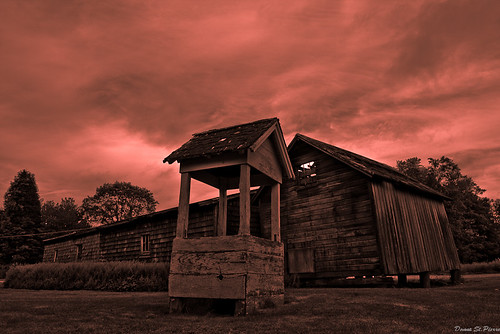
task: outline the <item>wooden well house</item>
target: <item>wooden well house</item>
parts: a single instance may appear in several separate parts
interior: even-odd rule
[[[180,165],[181,180],[176,234],[172,247],[169,281],[169,293],[171,300],[171,311],[185,311],[194,304],[198,305],[203,302],[216,303],[223,301],[228,305],[233,305],[235,314],[247,314],[270,302],[278,304],[283,302],[284,292],[284,249],[280,237],[280,184],[287,178],[293,178],[294,174],[278,119],[274,118],[246,124],[194,134],[191,139],[163,160],[170,163],[178,161]],[[191,179],[195,179],[219,189],[216,236],[188,239],[189,221],[189,204]],[[270,233],[269,238],[265,239],[252,234],[252,230],[261,230],[251,226],[251,187],[269,186],[271,197],[268,220],[259,222],[269,226]],[[237,234],[229,235],[227,225],[227,190],[239,189],[239,226]]]

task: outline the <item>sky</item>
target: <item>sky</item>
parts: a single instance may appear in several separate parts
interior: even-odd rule
[[[449,156],[486,191],[485,196],[500,199],[500,0],[338,1],[334,0],[172,1],[91,0],[81,1],[53,0],[1,0],[0,7],[0,194],[4,194],[19,170],[26,169],[35,174],[40,196],[46,201],[72,197],[79,203],[105,182],[125,181],[152,191],[159,203],[158,210],[177,206],[180,176],[178,164],[163,164],[162,159],[187,141],[196,132],[278,116],[288,144],[297,132],[393,166],[397,160]],[[193,181],[192,202],[218,195],[213,189]]]

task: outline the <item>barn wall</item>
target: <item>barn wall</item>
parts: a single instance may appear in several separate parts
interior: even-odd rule
[[[150,217],[147,219],[137,219],[134,223],[119,225],[113,228],[102,229],[101,246],[101,250],[102,258],[107,261],[116,261],[135,260],[157,262],[169,262],[172,246],[172,242],[175,237],[177,217],[177,211],[173,211],[168,214]],[[191,205],[190,210],[188,232],[188,237],[200,237],[213,235],[215,219],[214,215],[215,205]],[[141,239],[143,235],[149,235],[150,245],[150,251],[145,253],[141,252]]]
[[[55,249],[58,250],[58,262],[71,262],[76,260],[76,244],[82,244],[82,261],[94,261],[98,260],[109,261],[127,261],[132,260],[156,262],[169,262],[172,248],[172,242],[175,236],[177,219],[177,209],[168,212],[139,217],[132,221],[98,229],[93,235],[81,237],[76,235],[45,243],[43,262],[53,262]],[[214,235],[218,209],[218,201],[210,201],[190,204],[188,234],[189,238],[198,238]],[[237,234],[239,225],[239,198],[233,197],[228,199],[228,234]],[[253,205],[251,216],[251,235],[260,236],[260,223],[258,206]],[[150,245],[149,252],[141,252],[141,239],[143,235],[149,235]]]
[[[53,262],[56,249],[57,251],[57,257],[56,262],[72,262],[77,261],[77,245],[81,245],[82,248],[81,261],[96,261],[100,259],[99,247],[100,237],[98,232],[88,235],[75,237],[72,239],[63,239],[63,241],[51,243],[44,246],[43,262]]]
[[[428,198],[396,188],[393,184],[382,181],[372,183],[372,185],[381,249],[383,267],[386,274],[409,273],[415,273],[429,271],[439,271],[459,268],[459,260],[443,203],[439,201]]]
[[[289,153],[294,169],[307,162],[314,161],[317,166],[315,181],[303,187],[298,180],[289,180],[284,182],[281,189],[281,217],[282,239],[285,244],[286,259],[285,263],[288,272],[314,277],[343,277],[353,275],[375,275],[381,272],[376,232],[376,225],[372,210],[369,179],[362,174],[337,161],[320,151],[298,141]],[[268,192],[261,195],[261,222],[268,221],[270,213]],[[262,224],[262,234],[267,237],[270,233],[266,224]]]

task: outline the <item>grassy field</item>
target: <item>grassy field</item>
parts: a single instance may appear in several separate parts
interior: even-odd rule
[[[168,315],[168,294],[164,292],[108,292],[86,291],[45,291],[0,289],[0,321],[2,333],[202,333],[329,333],[333,332],[356,333],[447,333],[456,332],[456,326],[474,331],[474,326],[500,328],[500,274],[465,276],[466,283],[462,285],[436,287],[431,289],[403,288],[348,288],[290,289],[286,291],[286,305],[273,309],[268,309],[257,315],[242,317],[207,315]]]

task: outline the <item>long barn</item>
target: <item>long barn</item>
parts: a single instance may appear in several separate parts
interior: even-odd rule
[[[305,281],[315,281],[353,276],[371,276],[421,274],[425,280],[429,272],[458,271],[460,264],[443,203],[446,198],[432,189],[408,177],[389,166],[298,133],[288,146],[288,152],[296,179],[283,180],[281,187],[281,235],[285,248],[285,273]],[[44,262],[51,262],[132,260],[169,262],[176,227],[177,207],[132,219],[45,241]],[[189,210],[189,237],[196,238],[216,235],[219,199],[214,199],[191,204]],[[251,207],[251,235],[270,239],[269,221],[271,197],[270,187],[263,186],[252,194]],[[279,126],[279,121],[275,118],[205,132],[212,136],[223,134],[226,142],[244,142],[259,133],[265,135],[271,127]],[[227,207],[227,235],[238,234],[238,217],[239,195],[228,196]],[[270,152],[278,150],[271,147]]]

